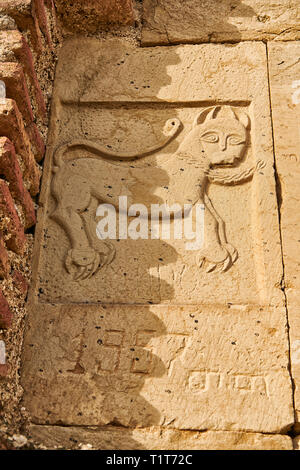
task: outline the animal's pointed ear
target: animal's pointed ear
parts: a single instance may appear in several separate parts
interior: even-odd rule
[[[249,116],[245,113],[244,112],[242,113],[238,116],[239,121],[242,123],[245,128],[245,129],[249,129],[250,127],[250,120]]]
[[[195,117],[193,124],[193,127],[195,127],[200,124],[204,123],[204,121],[216,118],[217,113],[220,108],[220,106],[215,106],[217,107],[208,108],[203,111]]]

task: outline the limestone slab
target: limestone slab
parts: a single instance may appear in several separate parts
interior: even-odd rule
[[[49,165],[44,177],[43,212],[42,242],[39,247],[39,263],[36,287],[40,300],[47,302],[169,303],[241,303],[284,304],[280,287],[282,268],[273,162],[273,152],[267,81],[266,50],[263,44],[184,46],[165,49],[132,47],[123,41],[70,41],[62,51],[57,73],[54,96],[52,128],[48,151]],[[203,249],[187,251],[185,239],[174,239],[173,224],[170,239],[155,239],[147,232],[148,239],[122,239],[118,225],[116,238],[106,243],[96,238],[97,208],[99,203],[112,203],[119,212],[118,198],[121,194],[128,198],[128,204],[143,203],[150,210],[150,204],[199,203],[206,205]],[[238,144],[237,162],[226,167],[210,164],[211,155],[200,148],[198,132],[205,128],[194,123],[209,118],[209,112],[214,113],[212,125],[225,126],[226,139],[231,132],[229,114],[235,112],[246,124],[233,118],[231,122],[239,127],[244,143]],[[143,156],[146,149],[157,148],[167,139],[169,144],[148,156]],[[134,160],[118,159],[118,155],[138,154]]]
[[[31,425],[28,434],[35,444],[48,449],[80,449],[103,450],[222,450],[293,450],[291,437],[280,435],[270,435],[254,433],[211,431],[202,432],[182,431],[157,427],[129,430],[115,426],[104,428],[90,428]]]
[[[114,306],[57,306],[40,305],[33,309],[28,328],[23,364],[24,405],[30,412],[34,423],[102,426],[116,423],[131,428],[157,425],[181,429],[242,430],[256,432],[282,432],[293,422],[292,391],[287,368],[288,350],[285,334],[285,316],[283,310],[252,307],[218,307]]]
[[[206,45],[157,48],[138,48],[120,40],[68,40],[61,51],[56,74],[50,132],[36,237],[34,275],[29,304],[30,313],[24,347],[22,377],[24,404],[36,424],[79,426],[123,426],[129,430],[159,426],[164,428],[265,433],[284,433],[293,423],[292,390],[289,369],[289,346],[286,325],[285,299],[281,287],[283,273],[276,194],[266,48],[263,43],[246,43],[235,45]],[[192,250],[187,249],[188,236],[153,237],[148,225],[145,238],[99,238],[99,204],[110,204],[110,210],[118,215],[116,230],[122,228],[119,214],[129,214],[121,205],[119,196],[127,196],[129,204],[143,204],[147,211],[154,204],[199,204],[203,209],[203,244]],[[173,231],[179,212],[185,222],[187,214],[179,209],[170,222]]]
[[[143,0],[143,18],[142,43],[146,45],[180,43],[189,42],[193,43],[250,40],[296,40],[300,38],[300,8],[298,0],[292,0],[287,3],[280,0],[269,2],[262,0],[222,0],[217,2],[209,0],[158,0],[154,2],[150,0]]]
[[[300,240],[299,234],[300,224],[299,212],[300,206],[299,186],[300,182],[300,129],[299,124],[300,120],[300,46],[298,42],[269,44],[270,81],[274,134],[275,154],[279,183],[281,203],[280,211],[281,215],[281,226],[285,282],[285,290],[287,298],[291,345],[291,355],[292,371],[295,384],[295,399],[297,412],[299,417],[300,403],[300,324],[299,319],[300,303],[299,299],[300,289],[300,256],[299,252]]]

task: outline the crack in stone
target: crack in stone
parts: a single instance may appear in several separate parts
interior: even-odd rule
[[[288,350],[288,357],[289,361],[288,366],[288,370],[290,377],[292,389],[292,400],[294,415],[294,423],[292,429],[286,429],[286,435],[289,432],[293,432],[293,429],[297,421],[296,413],[295,398],[295,385],[292,373],[291,355],[291,351],[290,328],[289,321],[288,302],[285,287],[285,266],[283,252],[283,240],[281,226],[281,217],[282,195],[282,190],[280,180],[277,169],[276,160],[275,148],[274,131],[273,120],[272,105],[271,86],[270,79],[269,58],[268,43],[265,44],[266,50],[267,76],[268,81],[268,85],[270,108],[271,125],[272,137],[273,148],[274,162],[274,169],[278,214],[279,231],[281,250],[282,272],[282,277],[280,283],[281,289],[283,293],[284,299],[284,303],[286,314],[286,326],[287,330]]]

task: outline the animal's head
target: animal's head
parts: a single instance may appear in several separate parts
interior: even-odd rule
[[[244,113],[237,115],[231,106],[218,106],[204,111],[197,116],[194,123],[194,129],[197,129],[197,137],[200,141],[203,149],[209,162],[210,166],[231,166],[243,158],[246,149],[248,137],[248,130],[250,126],[250,121],[248,115]]]

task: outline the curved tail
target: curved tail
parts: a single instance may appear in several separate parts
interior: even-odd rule
[[[76,140],[62,145],[55,151],[53,172],[57,172],[63,163],[65,154],[69,149],[77,147],[83,147],[86,149],[91,151],[102,158],[112,160],[116,159],[119,160],[129,160],[148,156],[160,150],[169,144],[169,143],[178,133],[182,126],[180,121],[177,117],[166,121],[163,131],[166,137],[157,145],[150,147],[139,153],[126,153],[124,152],[116,153],[110,150],[106,147],[96,142],[82,139],[83,140]]]

